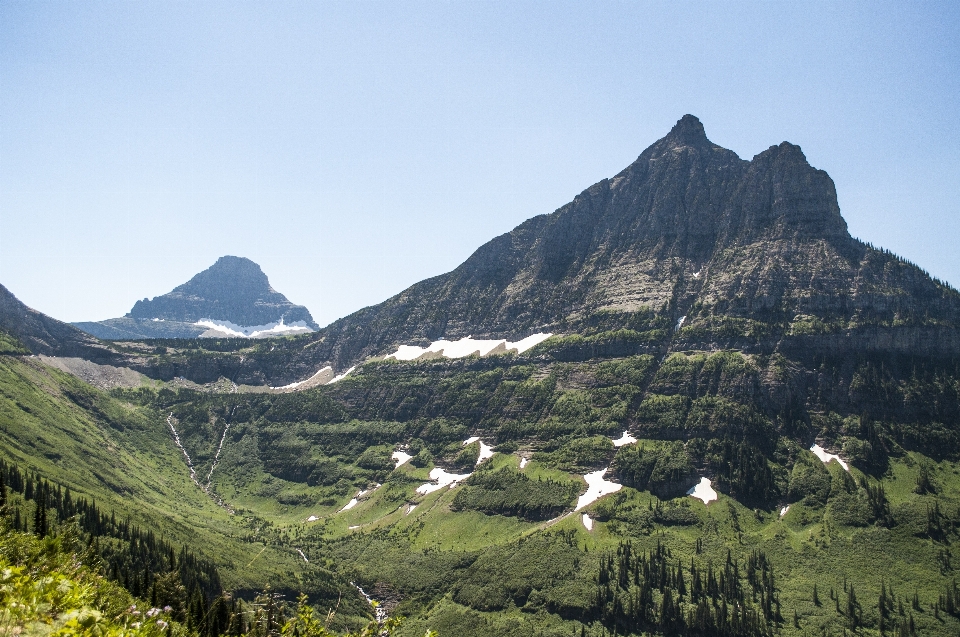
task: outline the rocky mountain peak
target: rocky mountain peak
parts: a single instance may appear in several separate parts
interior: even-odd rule
[[[287,325],[302,321],[310,328],[318,328],[307,308],[292,303],[283,295],[270,286],[268,278],[259,265],[247,258],[232,256],[222,256],[210,267],[168,293],[153,299],[146,298],[136,303],[127,317],[137,319],[160,319],[166,321],[193,322],[205,319],[230,322],[242,326],[268,325],[283,320]]]
[[[933,314],[945,320],[956,315],[957,295],[936,284],[916,268],[876,251],[851,237],[840,212],[834,183],[827,173],[810,165],[800,147],[784,141],[747,160],[709,140],[699,119],[687,114],[619,174],[594,184],[551,214],[537,216],[484,245],[454,271],[417,284],[381,304],[360,311],[329,326],[315,354],[341,367],[400,344],[477,335],[518,338],[537,332],[575,332],[600,321],[609,328],[629,326],[636,316],[658,315],[675,327],[682,316],[684,330],[697,330],[707,339],[751,338],[765,329],[775,343],[787,333],[794,316],[816,316],[824,325],[841,326],[868,319],[879,325],[893,324],[909,314],[919,325]],[[874,290],[900,290],[902,298],[894,304]],[[916,334],[896,336],[906,349]]]

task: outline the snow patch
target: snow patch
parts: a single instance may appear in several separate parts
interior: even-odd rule
[[[396,462],[396,467],[400,466],[411,460],[413,456],[401,450],[394,451],[391,457]]]
[[[790,506],[788,505],[781,508],[779,516],[781,518],[786,515],[787,511],[788,512],[790,508]]]
[[[624,430],[622,437],[613,441],[613,444],[618,447],[637,442],[637,439],[629,434],[628,430]]]
[[[196,321],[194,325],[207,328],[207,332],[202,333],[200,337],[214,337],[223,336],[253,338],[261,338],[314,332],[304,321],[299,321],[286,325],[282,316],[280,321],[257,326],[241,326],[226,320],[203,319]]]
[[[524,457],[521,457],[520,461],[519,468],[522,469],[527,465],[528,461],[528,459]]]
[[[349,501],[339,512],[343,512],[352,508],[358,504],[361,498],[371,493],[381,486],[380,484],[376,484],[373,488],[359,491],[356,496]]]
[[[308,517],[306,521],[309,522],[313,522],[318,520],[320,519],[316,516],[312,515]]]
[[[588,531],[592,531],[593,526],[594,522],[587,513],[583,513],[581,519],[584,526]]]
[[[818,444],[814,443],[809,450],[814,453],[825,465],[832,460],[836,460],[841,465],[843,469],[849,472],[848,464],[836,454],[830,454]]]
[[[492,354],[516,349],[518,353],[522,353],[550,337],[553,333],[537,333],[515,342],[502,339],[478,340],[468,336],[455,341],[441,339],[433,342],[426,348],[408,345],[400,345],[396,352],[385,357],[403,361],[408,361],[416,359],[428,354],[450,358],[459,358],[473,355],[486,356]]]
[[[552,333],[537,333],[515,342],[506,342],[504,347],[508,350],[516,348],[518,353],[522,353],[532,348],[553,335]]]
[[[417,504],[409,504],[407,507],[406,511],[406,515],[408,515],[414,510],[417,508]]]
[[[318,380],[322,375],[332,374],[332,369],[329,365],[321,369],[308,379],[292,383],[284,386],[276,387],[271,387],[271,389],[280,390],[285,390],[294,389],[316,379]]]
[[[360,526],[359,525],[355,525],[353,526],[349,526],[348,529],[351,530],[355,530],[360,528]]]
[[[449,473],[438,467],[436,467],[430,471],[429,476],[433,482],[423,484],[416,489],[417,493],[424,495],[437,491],[446,487],[450,487],[470,477],[471,474],[455,474]]]
[[[578,511],[588,505],[605,495],[619,491],[622,487],[622,485],[604,479],[603,476],[609,468],[605,468],[582,476],[588,485],[587,491],[579,497],[575,511]]]
[[[682,327],[685,321],[686,317],[686,315],[680,317],[676,324],[675,331],[679,331]]]
[[[309,562],[307,558],[301,549],[298,548],[294,550],[296,550],[304,560],[305,562]]]
[[[445,487],[452,487],[457,483],[465,480],[470,477],[473,473],[459,474],[454,474],[447,472],[441,468],[436,467],[430,471],[429,476],[433,482],[423,484],[416,489],[417,493],[424,495],[437,491]],[[463,442],[463,446],[476,442],[480,442],[480,452],[476,464],[477,465],[494,455],[493,449],[487,445],[478,437],[474,436],[467,439]]]
[[[480,442],[480,452],[476,464],[478,465],[487,459],[493,456],[494,452],[492,448],[484,443],[478,436],[473,436],[463,441],[463,446],[466,446],[475,442]]]
[[[353,366],[341,374],[336,376],[326,384],[333,384],[343,379],[353,371],[356,369],[356,366]]]
[[[706,504],[718,498],[717,492],[712,488],[710,479],[702,476],[700,482],[689,490],[687,492],[688,495],[695,498],[700,499]]]

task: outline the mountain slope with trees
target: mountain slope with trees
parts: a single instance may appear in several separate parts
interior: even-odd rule
[[[267,586],[291,600],[301,589],[321,611],[341,600],[340,614],[359,627],[365,608],[351,581],[408,619],[396,630],[405,637],[436,628],[443,635],[955,635],[960,628],[955,549],[960,541],[960,356],[957,351],[958,293],[900,258],[849,237],[829,176],[809,166],[797,147],[781,143],[747,162],[708,141],[698,120],[688,116],[619,175],[593,186],[561,210],[533,219],[482,247],[464,265],[309,335],[255,342],[242,339],[82,341],[148,376],[139,386],[99,391],[25,353],[79,337],[48,317],[34,317],[30,326],[0,322],[0,459],[129,515],[144,532],[166,532],[166,541],[192,540],[235,596],[251,602]],[[382,359],[397,346],[468,335],[518,338],[537,330],[555,334],[530,350],[460,358]],[[264,386],[307,379],[324,365],[356,368],[336,383],[283,393]],[[602,498],[580,504],[597,478],[615,483]],[[708,503],[687,494],[705,478],[716,493]],[[42,329],[71,337],[44,340]]]

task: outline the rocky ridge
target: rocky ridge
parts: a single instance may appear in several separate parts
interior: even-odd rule
[[[339,320],[321,331],[316,355],[339,368],[402,344],[463,337],[521,337],[537,331],[577,333],[601,323],[608,329],[634,328],[643,313],[654,313],[677,328],[655,340],[769,349],[793,343],[803,347],[890,350],[948,356],[960,353],[960,295],[910,263],[851,237],[840,213],[834,184],[826,172],[810,166],[800,148],[784,141],[747,161],[709,141],[699,120],[689,114],[620,173],[591,186],[553,214],[537,216],[485,244],[453,272],[422,281],[382,303]]]

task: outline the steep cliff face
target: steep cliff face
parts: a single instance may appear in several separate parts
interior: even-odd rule
[[[152,299],[144,299],[136,303],[127,317],[137,319],[158,319],[190,323],[204,319],[227,321],[240,326],[256,326],[279,322],[282,316],[285,323],[292,324],[301,321],[313,329],[318,328],[307,308],[292,303],[283,295],[273,289],[259,265],[246,258],[230,256],[223,256],[213,265],[167,294]]]
[[[685,316],[679,337],[692,343],[741,337],[780,340],[797,336],[856,333],[877,348],[886,342],[905,347],[931,338],[922,334],[934,330],[949,352],[956,352],[960,296],[912,265],[852,238],[840,213],[834,185],[828,174],[809,165],[799,146],[783,142],[747,161],[709,141],[699,120],[687,114],[667,135],[644,151],[636,161],[614,177],[595,184],[554,213],[533,218],[481,247],[456,270],[417,284],[381,304],[360,311],[327,327],[317,353],[340,365],[383,352],[398,343],[485,334],[514,337],[535,331],[573,331],[599,314],[620,315],[624,326],[638,310],[667,314],[674,322]],[[874,330],[869,337],[860,333],[865,327]]]

